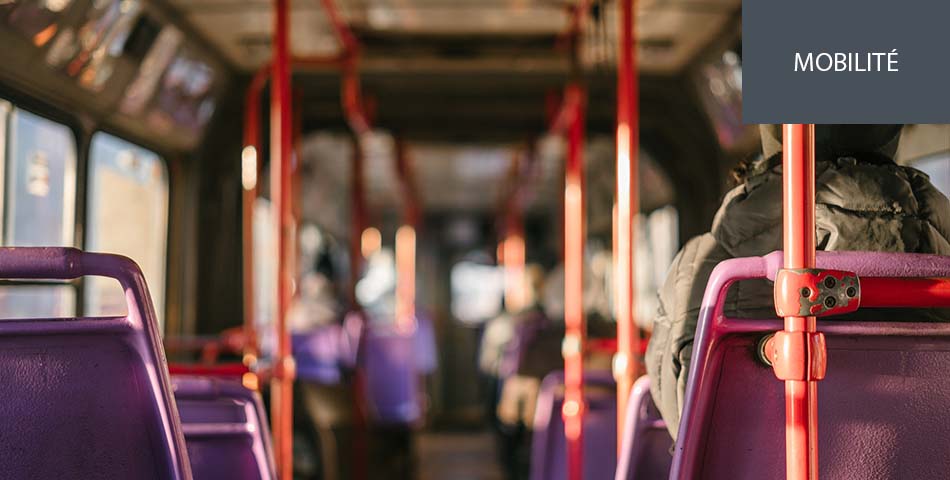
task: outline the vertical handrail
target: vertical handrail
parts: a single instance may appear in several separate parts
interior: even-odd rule
[[[294,230],[291,202],[292,194],[291,180],[292,119],[291,115],[288,20],[289,0],[274,0],[273,58],[270,106],[271,150],[271,193],[278,247],[277,270],[277,291],[275,315],[276,343],[275,373],[272,382],[271,396],[278,475],[285,480],[293,479],[292,422],[292,390],[294,374],[293,361],[290,349],[290,339],[286,316],[291,301],[292,259],[293,253],[290,248]]]
[[[784,124],[783,129],[783,191],[784,269],[814,269],[816,264],[815,243],[815,191],[814,124]],[[814,480],[818,478],[817,439],[817,380],[811,377],[809,372],[803,380],[785,380],[786,412],[786,456],[788,480]],[[806,338],[817,331],[816,317],[786,316],[784,322],[784,332],[806,332]],[[810,340],[806,340],[806,347],[803,353],[806,366],[811,364],[810,357],[813,353]]]
[[[632,386],[641,370],[640,354],[641,346],[640,332],[635,321],[635,217],[639,211],[638,166],[638,88],[634,31],[635,15],[635,0],[620,0],[620,28],[617,70],[616,178],[616,210],[614,229],[615,246],[614,265],[615,310],[617,325],[618,350],[613,363],[614,376],[617,382],[617,447],[619,452],[622,443],[625,414]]]
[[[397,329],[404,334],[414,332],[417,326],[415,298],[417,251],[417,234],[421,221],[421,207],[417,189],[413,178],[411,161],[409,155],[408,147],[403,139],[397,137],[395,159],[396,171],[400,184],[404,207],[403,221],[396,234],[396,266],[397,270],[396,297],[396,316]]]
[[[527,307],[536,301],[527,276],[526,263],[525,209],[532,195],[532,182],[536,181],[538,163],[535,148],[536,139],[530,138],[523,148],[518,148],[513,152],[504,196],[498,207],[499,222],[497,227],[501,233],[501,240],[499,244],[498,260],[504,271],[504,305],[507,312],[514,313]],[[554,116],[556,105],[551,107],[549,115]]]
[[[364,168],[365,160],[361,137],[355,134],[352,138],[353,151],[352,164],[352,174],[350,180],[350,206],[351,210],[349,251],[350,271],[348,293],[351,309],[359,309],[359,302],[356,295],[357,284],[364,265],[361,241],[363,230],[367,227],[365,197],[365,183]]]
[[[250,367],[255,364],[259,355],[256,322],[254,251],[254,204],[257,198],[260,167],[260,152],[261,148],[260,135],[260,94],[270,74],[270,68],[265,67],[255,73],[246,91],[245,102],[242,159],[242,253],[243,273],[244,325],[245,341],[243,347],[243,362]]]
[[[583,154],[585,127],[585,90],[578,84],[572,84],[567,89],[565,97],[572,99],[573,114],[568,121],[567,137],[568,141],[567,156],[565,166],[564,209],[565,246],[564,251],[565,284],[564,288],[565,302],[565,337],[562,346],[565,368],[565,392],[562,414],[564,419],[567,451],[568,480],[579,480],[583,479],[583,421],[586,407],[583,393],[584,373],[583,358],[586,330],[583,303],[583,276],[585,229],[584,186],[584,161]]]

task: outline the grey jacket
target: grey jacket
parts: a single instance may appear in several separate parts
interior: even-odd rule
[[[711,231],[688,241],[675,258],[659,294],[659,308],[646,358],[647,369],[652,381],[652,394],[675,439],[678,430],[697,321],[706,284],[713,269],[720,261],[731,258],[763,255],[782,248],[782,188],[781,155],[755,162],[747,182],[728,192],[714,219]],[[931,184],[926,174],[912,168],[899,166],[884,156],[873,154],[859,161],[852,157],[818,159],[816,166],[816,211],[817,247],[822,250],[837,250],[933,253],[950,256],[950,201]],[[742,281],[731,288],[726,299],[726,313],[734,317],[774,317],[771,284],[764,280]]]

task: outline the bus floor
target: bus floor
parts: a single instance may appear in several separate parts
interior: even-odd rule
[[[492,434],[487,431],[423,431],[416,435],[416,452],[418,480],[502,480],[503,474],[498,464],[495,444]]]

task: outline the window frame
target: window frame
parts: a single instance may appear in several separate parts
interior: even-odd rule
[[[173,192],[172,177],[168,155],[163,154],[161,149],[153,148],[146,143],[135,141],[108,128],[91,129],[86,138],[84,146],[84,160],[80,182],[82,186],[81,193],[77,188],[77,193],[83,204],[82,238],[79,240],[85,249],[91,231],[90,216],[91,211],[90,196],[93,193],[91,189],[91,179],[93,164],[92,150],[95,138],[101,134],[115,139],[151,153],[158,159],[165,187],[165,223],[161,269],[162,296],[161,303],[153,302],[156,309],[161,309],[162,322],[159,326],[160,333],[164,336],[167,325],[168,310],[170,261],[169,252],[171,243],[172,223],[173,218],[172,214]],[[77,306],[77,313],[84,313],[86,306],[86,293],[84,288],[80,288],[78,293]]]

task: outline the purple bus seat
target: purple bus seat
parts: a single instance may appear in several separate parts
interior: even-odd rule
[[[377,420],[383,424],[413,424],[421,418],[421,409],[418,388],[419,375],[416,369],[416,359],[414,350],[415,340],[411,335],[403,335],[393,330],[375,327],[370,329],[364,335],[364,348],[361,357],[365,370],[367,394],[371,411]]]
[[[819,329],[826,335],[828,362],[827,377],[819,383],[819,476],[837,480],[930,479],[945,478],[950,470],[950,380],[950,323],[901,322],[892,309],[878,322],[818,319]],[[767,256],[726,260],[716,267],[710,278],[703,300],[671,479],[748,479],[785,478],[785,423],[784,386],[769,368],[756,360],[756,344],[767,334],[783,328],[781,319],[733,319],[723,316],[723,302],[729,285],[741,279],[774,277],[782,262],[781,251]],[[929,255],[853,252],[818,252],[818,268],[849,270],[865,276],[911,277],[950,277],[950,257]]]
[[[348,356],[350,355],[347,337],[342,326],[338,325],[325,325],[304,333],[296,333],[292,335],[292,350],[296,365],[298,379],[305,381],[323,384],[338,384],[341,380],[341,366],[349,362]]]
[[[260,395],[246,388],[238,380],[192,376],[173,376],[172,382],[181,420],[194,479],[268,480],[276,478],[270,441],[270,431]]]
[[[614,380],[609,372],[591,371],[585,373],[585,398],[587,405],[584,426],[584,479],[608,479],[613,477],[616,462],[616,388]],[[561,412],[563,401],[563,372],[554,372],[544,377],[538,398],[533,428],[530,474],[531,480],[566,480],[567,463],[565,430]],[[590,389],[591,386],[607,387],[601,390]]]
[[[672,460],[671,449],[673,442],[666,425],[653,401],[650,391],[650,378],[644,375],[636,381],[631,391],[629,404],[624,416],[624,431],[615,480],[665,480],[669,478]]]
[[[125,292],[128,312],[124,317],[33,319],[0,320],[0,470],[3,478],[29,479],[42,478],[81,478],[190,479],[191,472],[153,308],[144,279],[135,262],[117,255],[86,253],[70,248],[0,248],[0,279],[69,280],[88,275],[116,278]]]
[[[507,378],[516,374],[522,362],[527,346],[532,343],[539,333],[551,324],[550,320],[542,313],[538,312],[531,312],[515,324],[513,335],[506,345],[499,366],[499,378]]]
[[[416,367],[421,374],[429,374],[434,373],[438,365],[438,360],[437,345],[433,323],[430,317],[424,314],[418,313],[416,319],[416,329],[413,335],[415,342]]]

